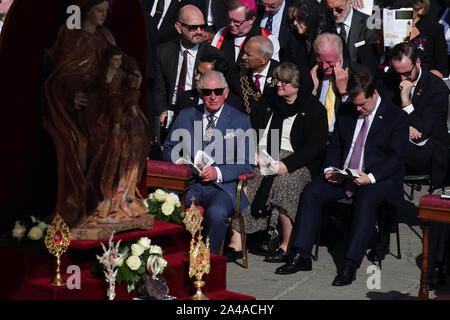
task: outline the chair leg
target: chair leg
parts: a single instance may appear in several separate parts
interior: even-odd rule
[[[314,261],[318,261],[319,241],[320,243],[320,230],[317,234],[315,246],[315,250],[314,254],[312,258]]]
[[[246,269],[248,266],[248,260],[246,242],[246,234],[245,230],[244,219],[242,215],[240,215],[239,218],[240,229],[241,235],[242,252],[243,260],[243,265]]]
[[[398,214],[398,208],[397,208],[394,214],[395,224],[396,239],[397,243],[397,258],[400,259],[401,259],[400,239],[399,232]]]

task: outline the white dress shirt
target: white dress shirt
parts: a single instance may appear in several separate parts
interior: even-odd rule
[[[199,44],[196,44],[192,49],[188,49],[187,60],[187,69],[185,87],[185,91],[191,90],[193,85],[192,81],[195,64],[196,56],[198,52]],[[172,104],[175,104],[178,96],[178,87],[179,79],[183,62],[183,54],[186,49],[183,46],[180,41],[180,48],[178,60],[177,73],[173,97],[172,98]]]
[[[212,11],[212,1],[214,1],[215,0],[211,0],[209,1],[208,10],[207,21],[206,21],[208,26],[210,26],[214,25],[214,17]]]
[[[204,107],[203,118],[203,137],[205,134],[207,125],[209,122],[208,117],[212,114],[205,108],[207,107]],[[220,116],[223,109],[223,105],[213,116],[214,117],[213,120],[216,127]],[[223,182],[223,177],[221,171],[218,167],[214,167],[216,170],[217,174],[217,178],[216,182],[218,183]]]
[[[157,26],[158,30],[159,29],[170,5],[171,4],[171,0],[165,0],[164,3],[164,10],[160,20]],[[155,14],[158,0],[155,0],[151,11],[150,14],[153,17]]]
[[[414,96],[415,88],[416,86],[419,81],[422,74],[421,67],[419,67],[419,75],[412,88],[410,95],[410,99],[412,99],[413,94]],[[412,103],[403,108],[403,111],[407,112],[409,114],[413,112],[415,110],[413,105]]]
[[[273,15],[272,26],[272,32],[271,32],[275,37],[279,38],[282,19],[284,10],[286,3],[286,1],[282,0],[282,5],[277,13]],[[263,17],[261,21],[260,27],[265,28],[265,26],[269,17],[268,13],[264,11],[264,13]]]
[[[350,160],[355,144],[356,140],[361,129],[363,125],[365,116],[361,115],[358,118],[353,137],[350,149],[346,159],[344,163],[344,168],[348,168]],[[364,139],[364,146],[358,170],[359,169],[364,172],[365,168],[363,167],[364,161],[364,153],[366,140],[377,111],[381,102],[381,98],[379,95],[375,107],[370,115],[368,115],[369,125],[366,136]],[[372,184],[376,183],[375,178],[372,173],[369,173],[368,176]]]
[[[346,34],[346,42],[347,42],[351,26],[352,19],[353,13],[353,9],[351,5],[350,7],[350,12],[347,17],[344,21],[343,23],[345,28]],[[338,34],[340,34],[341,26],[341,24],[340,23],[336,23],[336,29]]]
[[[274,48],[274,53],[272,57],[273,60],[279,61],[279,57],[280,45],[277,37],[276,37],[272,34],[267,37],[267,38],[271,40]],[[235,49],[235,61],[236,61],[242,48],[241,47],[246,37],[247,36],[244,36],[240,37],[236,37],[234,41]],[[222,33],[226,27],[222,27],[216,34],[213,39],[211,43],[212,46],[216,47],[217,43],[218,43],[222,34]]]

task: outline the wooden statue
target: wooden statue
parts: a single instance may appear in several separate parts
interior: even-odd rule
[[[55,43],[48,53],[52,62],[52,70],[44,85],[50,117],[49,121],[44,122],[55,143],[58,159],[58,193],[56,210],[75,232],[75,238],[101,238],[110,234],[112,230],[119,231],[138,227],[147,228],[151,226],[153,221],[137,188],[137,184],[145,168],[147,154],[151,143],[150,130],[145,117],[138,105],[140,87],[142,78],[136,61],[122,52],[110,31],[103,25],[108,13],[110,1],[104,0],[79,0],[82,22],[81,29],[69,30],[64,24],[60,29]]]

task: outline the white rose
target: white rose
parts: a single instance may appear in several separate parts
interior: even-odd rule
[[[139,239],[138,244],[142,246],[144,249],[148,249],[150,248],[151,240],[147,237],[143,237]]]
[[[161,206],[161,210],[164,215],[167,216],[171,215],[174,210],[174,204],[173,204],[169,202],[166,202]]]
[[[44,231],[46,230],[48,226],[47,224],[43,222],[39,222],[38,227],[42,229]]]
[[[37,226],[36,226],[32,228],[31,229],[28,234],[28,237],[32,240],[38,240],[42,238],[43,236],[43,230]]]
[[[14,229],[12,231],[12,237],[19,239],[19,240],[22,239],[26,231],[25,225],[24,227],[19,221],[16,221]]]
[[[157,189],[154,193],[154,198],[157,202],[158,201],[162,202],[166,200],[167,194],[166,192],[160,189]]]
[[[175,206],[180,207],[181,205],[180,201],[177,195],[173,193],[169,193],[167,197],[166,202],[172,203]]]
[[[151,255],[162,255],[163,253],[163,252],[160,246],[156,245],[151,245],[149,250]]]
[[[134,256],[130,256],[126,261],[126,263],[130,269],[134,271],[139,269],[141,265],[141,261],[139,257],[132,255]]]
[[[133,244],[131,247],[132,255],[138,257],[145,251],[145,249],[142,245],[138,244]]]

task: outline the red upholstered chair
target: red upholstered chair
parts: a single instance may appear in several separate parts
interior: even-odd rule
[[[252,173],[250,174],[242,174],[239,176],[239,180],[236,192],[236,210],[233,214],[229,219],[231,228],[232,224],[232,220],[239,219],[240,230],[241,238],[242,250],[243,262],[242,266],[246,268],[248,267],[247,249],[246,244],[246,236],[244,220],[240,210],[241,192],[243,187],[245,192],[246,183],[247,179],[250,179],[256,175]],[[222,256],[225,239],[222,243],[220,251],[220,255]]]
[[[153,160],[147,160],[147,169],[146,180],[147,188],[163,188],[173,190],[178,192],[181,204],[181,207],[184,212],[185,209],[186,195],[192,179],[192,169],[186,165],[178,165],[168,162]]]

